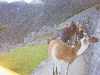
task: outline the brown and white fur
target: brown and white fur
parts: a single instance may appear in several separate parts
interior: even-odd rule
[[[64,62],[66,64],[65,69],[65,73],[63,74],[67,75],[68,74],[68,70],[69,64],[71,64],[77,56],[82,54],[88,47],[89,45],[93,43],[98,42],[98,38],[89,36],[88,36],[86,33],[82,39],[81,39],[79,44],[77,46],[73,47],[72,47],[69,45],[65,43],[60,40],[53,38],[49,39],[48,42],[48,54],[53,60],[53,75],[60,75],[61,71],[61,63]]]

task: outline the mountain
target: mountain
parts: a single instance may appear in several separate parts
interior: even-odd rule
[[[38,32],[41,27],[45,25],[45,26],[49,26],[53,27],[55,25],[53,24],[58,24],[60,21],[73,13],[75,13],[80,10],[91,5],[98,4],[100,1],[98,0],[93,1],[95,0],[40,0],[44,3],[38,4],[34,3],[34,1],[29,4],[24,2],[25,1],[19,1],[11,3],[4,2],[0,2],[0,24],[3,25],[7,25],[9,29],[8,32],[1,32],[0,37],[1,38],[0,41],[6,41],[4,40],[9,41],[9,40],[11,41],[15,39],[18,39],[16,40],[21,41],[23,38],[24,37],[29,33],[33,31],[34,31]]]

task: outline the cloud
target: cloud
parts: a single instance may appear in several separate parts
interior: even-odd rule
[[[44,3],[40,0],[34,0],[34,3]]]
[[[23,0],[28,3],[29,3],[33,1],[34,0]]]
[[[7,1],[9,3],[16,1],[21,1],[19,0],[4,0]]]
[[[11,3],[17,1],[25,1],[27,3],[33,2],[34,3],[44,3],[40,0],[5,0],[6,1],[9,3]],[[5,1],[3,0],[1,0],[3,1]]]

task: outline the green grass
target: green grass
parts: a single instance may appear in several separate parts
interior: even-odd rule
[[[49,38],[54,36],[55,35],[51,34],[47,36],[43,36],[42,39],[47,40]]]
[[[11,70],[20,74],[21,75],[28,75],[35,69],[36,69],[41,62],[42,61],[46,59],[48,57],[47,52],[47,44],[38,44],[40,45],[29,46],[24,48],[20,48],[10,52],[1,54],[0,57],[0,65],[5,67]]]

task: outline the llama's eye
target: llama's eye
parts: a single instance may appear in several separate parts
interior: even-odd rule
[[[96,40],[92,38],[91,40],[94,41]]]

